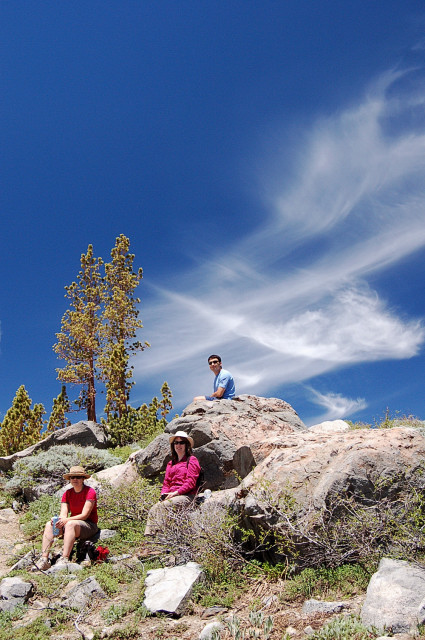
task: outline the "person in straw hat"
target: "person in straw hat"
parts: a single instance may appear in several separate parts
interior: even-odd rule
[[[95,490],[84,483],[84,480],[91,476],[80,466],[73,466],[63,477],[73,486],[64,492],[62,498],[59,519],[56,525],[59,529],[64,539],[62,557],[56,562],[56,566],[60,564],[65,564],[69,562],[69,557],[76,539],[85,540],[92,537],[98,530],[97,498]],[[44,571],[50,568],[49,552],[54,540],[52,519],[45,526],[42,543],[42,556],[37,564],[37,568]]]
[[[148,514],[145,532],[145,536],[153,536],[156,532],[158,523],[171,505],[182,507],[190,504],[196,496],[197,490],[197,482],[200,471],[200,465],[198,459],[193,455],[192,450],[194,443],[193,438],[183,431],[178,431],[169,437],[171,452],[171,459],[167,465],[163,485],[161,491],[161,501],[153,505]]]

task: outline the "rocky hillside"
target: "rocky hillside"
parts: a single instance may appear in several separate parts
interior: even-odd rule
[[[17,514],[9,507],[0,512],[0,569],[5,577],[0,585],[0,623],[0,640],[4,629],[22,639],[25,628],[31,637],[74,638],[218,638],[255,637],[275,639],[379,638],[386,629],[404,639],[418,633],[425,622],[425,571],[421,566],[425,553],[425,509],[422,504],[425,442],[421,429],[408,423],[385,429],[352,429],[341,420],[307,429],[291,406],[281,399],[240,396],[234,400],[193,403],[144,449],[133,452],[127,460],[98,472],[88,482],[98,490],[103,530],[101,543],[110,548],[108,563],[86,567],[74,562],[64,569],[53,565],[46,574],[30,572],[40,532],[57,488],[43,477],[44,495],[39,497],[34,489],[24,495],[38,497],[22,522],[34,521],[25,530],[17,529]],[[153,555],[144,558],[143,522],[169,458],[168,434],[185,429],[195,440],[195,451],[205,472],[206,486],[214,490],[211,498],[168,526],[159,536]],[[15,500],[21,495],[9,477],[22,472],[22,464],[55,447],[75,444],[81,453],[88,446],[103,450],[107,445],[107,432],[98,425],[82,422],[56,433],[24,452],[0,459],[0,467],[14,487]],[[334,631],[319,631],[331,620]],[[365,625],[374,625],[378,631],[366,631]],[[247,535],[239,537],[241,524]]]

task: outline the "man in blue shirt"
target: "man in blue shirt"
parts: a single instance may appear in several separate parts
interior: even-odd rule
[[[193,401],[225,399],[232,399],[235,395],[235,386],[233,376],[226,370],[222,369],[221,357],[215,354],[208,357],[208,363],[212,372],[215,374],[214,385],[214,392],[209,396],[196,396]]]

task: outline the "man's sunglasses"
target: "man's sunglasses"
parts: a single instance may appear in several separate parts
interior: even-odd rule
[[[213,360],[215,361],[211,361],[207,364],[211,365],[214,365],[219,363],[219,361],[217,360]]]
[[[82,476],[70,476],[70,480],[81,479],[83,479]]]

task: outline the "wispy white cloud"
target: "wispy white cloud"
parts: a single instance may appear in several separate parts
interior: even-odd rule
[[[220,352],[237,380],[237,391],[269,395],[281,385],[309,380],[318,375],[350,364],[388,359],[410,358],[418,353],[425,339],[423,321],[399,316],[368,284],[368,277],[387,268],[425,246],[425,132],[410,125],[409,110],[420,103],[416,89],[414,95],[400,86],[404,77],[402,73],[388,73],[376,83],[362,102],[330,117],[318,121],[311,131],[304,133],[302,149],[291,149],[295,165],[290,184],[284,180],[281,188],[267,189],[270,218],[257,232],[243,239],[226,254],[205,263],[190,273],[179,274],[179,283],[172,281],[169,288],[152,288],[155,301],[143,310],[145,334],[154,347],[135,364],[136,380],[162,371],[182,405],[193,396],[211,390],[211,376],[205,363],[209,352]],[[329,412],[339,417],[361,405],[361,401],[348,401],[335,394],[318,397]]]
[[[309,390],[313,397],[313,401],[317,404],[325,408],[325,413],[318,417],[314,418],[310,421],[311,425],[328,420],[332,420],[346,417],[364,409],[367,407],[367,403],[364,398],[353,399],[344,397],[340,394],[336,393],[322,394],[309,386]]]

